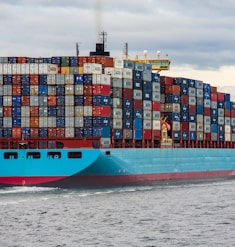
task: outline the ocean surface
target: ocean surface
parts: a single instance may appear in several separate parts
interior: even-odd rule
[[[167,186],[128,187],[92,190],[69,190],[54,188],[19,188],[15,187],[0,189],[0,247],[66,247],[89,246],[116,246],[120,247],[129,246],[161,246],[235,246],[235,181],[224,181],[215,183]]]

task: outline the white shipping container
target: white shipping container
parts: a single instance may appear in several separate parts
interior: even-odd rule
[[[9,96],[12,95],[12,85],[3,85],[3,94],[4,96],[9,95]]]
[[[159,92],[160,94],[160,90],[161,86],[160,88],[160,83],[154,82],[152,82],[152,91],[155,92]]]
[[[28,106],[21,106],[21,117],[29,117],[30,115],[30,107]]]
[[[84,107],[82,106],[75,106],[74,109],[74,115],[77,117],[83,116],[85,114],[83,113]]]
[[[65,127],[74,127],[74,117],[66,116],[65,119]]]
[[[123,125],[122,123],[122,119],[118,118],[113,118],[112,121],[112,127],[118,129],[122,129]]]
[[[217,105],[218,105],[217,101],[211,101],[211,108],[213,109],[217,109]]]
[[[205,124],[204,127],[204,133],[211,133],[211,125],[209,124]]]
[[[133,79],[133,70],[132,69],[124,68],[123,71],[123,78],[128,79]]]
[[[118,119],[116,118],[121,119],[122,119],[123,115],[123,112],[121,108],[120,109],[118,108],[113,108],[113,116],[112,114],[113,118]]]
[[[30,106],[38,106],[39,104],[38,96],[30,96]]]
[[[161,114],[161,112],[159,111],[152,111],[152,119],[156,120],[160,120]]]
[[[52,85],[48,85],[48,96],[52,95],[56,95],[56,86]]]
[[[73,117],[74,115],[74,107],[72,106],[65,106],[65,116],[68,117]]]
[[[3,108],[4,107],[0,106],[0,117],[3,117]]]
[[[140,90],[134,89],[133,92],[133,98],[138,100],[142,100],[142,90]]]
[[[174,103],[172,104],[173,112],[178,113],[180,113],[181,109],[180,108],[180,104],[176,103]]]
[[[65,98],[65,106],[74,106],[74,95],[66,95]]]
[[[30,117],[21,117],[21,127],[24,128],[29,128],[30,126]]]
[[[102,74],[101,76],[101,80],[100,84],[102,85],[106,85],[110,86],[111,84],[111,76],[110,75]]]
[[[65,85],[65,95],[74,95],[74,85]]]
[[[113,71],[112,77],[115,78],[123,79],[122,78],[122,69],[118,68],[114,68]]]
[[[112,103],[112,106],[115,108],[122,108],[122,99],[118,98],[113,98],[111,99]]]
[[[100,84],[101,82],[101,75],[99,74],[92,74],[92,84],[96,85],[94,84]]]
[[[203,119],[204,121],[203,116],[204,115],[199,114],[198,115],[197,113],[196,118],[197,123],[203,123]]]
[[[29,66],[29,73],[32,74],[39,74],[39,67],[37,63],[30,63]]]
[[[12,74],[16,75],[17,73],[18,75],[17,70],[17,64],[12,64]]]
[[[47,75],[47,84],[50,85],[55,85],[56,83],[56,77],[53,73],[53,75],[49,74],[51,75]]]
[[[225,123],[225,125],[231,125],[231,118],[229,117],[225,117],[225,121],[224,119]]]
[[[224,117],[218,117],[218,124],[220,125],[224,125]]]
[[[188,91],[188,95],[191,96],[195,97],[196,95],[196,89],[191,87],[189,87]]]
[[[65,79],[64,74],[57,74],[55,75],[56,85],[64,85],[65,83]]]
[[[74,121],[75,119],[75,125],[74,123],[75,127],[84,127],[84,120],[82,116],[78,117],[75,117]]]
[[[112,67],[105,67],[104,71],[106,75],[108,75],[112,76],[114,68]]]
[[[231,126],[229,125],[225,125],[225,135],[227,133],[231,133]]]
[[[39,74],[48,74],[46,75],[53,74],[57,74],[58,72],[58,65],[54,64],[40,63],[42,64],[38,64],[38,70]]]
[[[143,103],[143,110],[152,110],[152,101],[144,100]]]
[[[196,123],[194,123],[190,122],[189,125],[189,131],[196,131]]]
[[[226,141],[230,142],[231,140],[231,133],[225,133],[225,141]]]
[[[231,118],[231,126],[235,126],[235,118]]]
[[[0,84],[0,96],[4,95],[3,94],[3,86],[4,85]]]
[[[21,64],[21,69],[20,69],[22,74],[29,74],[29,64],[25,63]]]
[[[0,75],[0,85],[3,85],[3,75]],[[2,86],[0,87],[1,91],[3,90]]]
[[[119,57],[115,57],[114,60],[114,68],[116,68],[120,69],[124,68],[124,60],[123,59]]]
[[[48,123],[47,117],[39,117],[39,128],[47,128],[48,126],[47,122]]]
[[[131,79],[125,79],[124,77],[123,82],[123,88],[132,89],[133,87],[133,83]]]
[[[77,84],[75,85],[74,86],[74,94],[77,95],[83,95],[84,88],[82,84]]]
[[[64,75],[64,83],[67,85],[73,85],[74,83],[74,75],[72,74],[68,74]]]
[[[203,127],[203,123],[197,123],[197,131],[203,131],[204,125]]]
[[[201,141],[205,138],[204,137],[203,131],[199,131],[201,132],[197,132],[197,140]]]
[[[196,97],[192,96],[189,96],[189,105],[196,105]]]
[[[147,120],[151,120],[152,118],[152,111],[148,110],[143,110],[143,118]]]
[[[83,112],[84,116],[92,116],[92,106],[84,106],[84,108]]]
[[[3,65],[4,64],[0,63],[0,75],[4,74],[3,73]]]
[[[12,96],[3,96],[3,106],[12,106]]]
[[[161,130],[161,121],[159,120],[153,120],[152,122],[153,124],[152,129],[155,130]]]
[[[223,117],[224,115],[224,109],[220,108],[218,108],[218,117]]]
[[[48,113],[48,108],[45,106],[39,106],[39,117],[47,117]],[[39,105],[41,105],[40,103]]]
[[[145,120],[144,118],[143,123],[143,129],[147,130],[151,130],[152,128],[152,121],[150,120]]]
[[[204,107],[209,108],[211,107],[211,101],[208,99],[204,99]]]
[[[172,130],[175,131],[180,131],[180,126],[181,128],[180,124],[181,123],[177,121],[173,121],[172,124]]]
[[[47,120],[48,121],[47,124],[49,128],[57,127],[56,126],[56,117],[48,117]]]
[[[70,138],[74,137],[74,128],[72,127],[73,128],[69,127],[66,127],[65,130],[65,136],[66,138]]]
[[[111,144],[111,138],[107,137],[109,138],[105,138],[103,137],[100,139],[101,145],[103,148],[109,148]]]
[[[6,63],[4,63],[3,66],[3,74],[7,74],[5,75],[9,74],[12,74],[12,64]]]
[[[160,96],[160,92],[152,92],[152,101],[159,102],[160,102],[161,98]]]
[[[12,117],[4,117],[3,120],[3,127],[10,128],[12,128]]]
[[[204,124],[209,124],[210,126],[211,122],[211,117],[207,116],[204,116]]]

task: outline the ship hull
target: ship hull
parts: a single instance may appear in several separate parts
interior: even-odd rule
[[[40,186],[59,187],[64,188],[68,187],[79,188],[89,188],[115,186],[138,185],[143,185],[156,183],[161,184],[192,182],[200,182],[219,179],[233,178],[235,174],[235,153],[234,149],[209,149],[205,148],[199,149],[182,148],[154,149],[131,148],[127,149],[98,149],[50,150],[33,150],[33,152],[40,152],[40,158],[34,159],[26,157],[29,150],[11,150],[11,153],[17,153],[17,159],[6,159],[2,158],[0,169],[0,186]],[[81,157],[76,157],[68,158],[68,152],[77,153],[81,153]],[[51,158],[48,152],[53,153],[60,154],[60,158],[56,157]],[[10,152],[6,150],[1,150],[1,157],[4,157],[4,153]]]

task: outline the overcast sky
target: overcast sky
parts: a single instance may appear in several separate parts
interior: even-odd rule
[[[158,49],[164,57],[167,53],[171,59],[171,70],[162,74],[173,76],[179,76],[198,79],[216,86],[230,89],[235,81],[235,5],[235,0],[202,0],[198,1],[182,0],[166,0],[162,1],[156,0],[115,0],[56,0],[52,1],[44,0],[0,0],[0,56],[37,56],[75,55],[75,43],[79,41],[80,55],[88,55],[89,51],[95,50],[95,44],[98,40],[98,33],[104,30],[107,34],[107,48],[113,56],[122,56],[125,41],[129,46],[129,55],[133,57],[137,55],[143,56],[143,50],[148,50],[148,57],[154,58]]]

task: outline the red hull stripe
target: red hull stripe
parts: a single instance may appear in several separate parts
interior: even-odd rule
[[[72,184],[85,185],[83,186],[90,185],[103,185],[108,184],[112,185],[112,184],[133,183],[139,183],[147,181],[175,180],[176,179],[187,179],[213,177],[225,177],[235,175],[235,170],[229,170],[227,171],[216,171],[196,172],[174,173],[149,174],[122,175],[110,176],[75,176],[71,177],[61,176],[45,176],[39,177],[35,176],[29,177],[0,177],[0,184],[17,185],[38,185],[53,182],[58,182],[58,185],[60,180],[67,179],[71,179]]]

